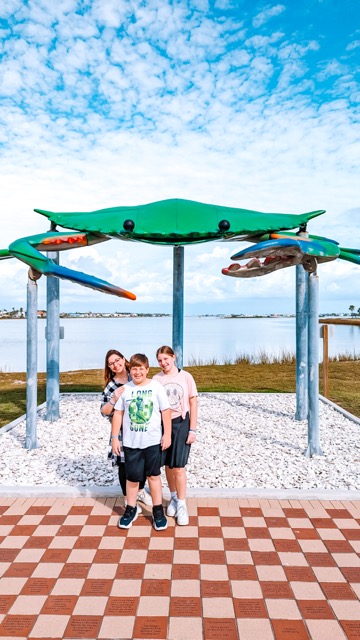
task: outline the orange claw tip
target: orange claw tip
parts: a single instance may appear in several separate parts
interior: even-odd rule
[[[123,294],[122,292],[123,297],[124,297],[131,300],[136,300],[136,295],[134,293],[124,290],[122,290]]]

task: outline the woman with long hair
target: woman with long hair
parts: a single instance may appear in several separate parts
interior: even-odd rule
[[[195,442],[196,434],[198,408],[196,384],[191,374],[183,370],[178,369],[175,363],[175,354],[171,347],[164,345],[157,350],[156,355],[159,365],[162,371],[154,376],[165,388],[171,406],[172,428],[171,446],[165,452],[165,468],[166,476],[171,495],[170,502],[167,508],[167,515],[175,516],[178,525],[188,525],[189,519],[186,504],[186,492],[187,480],[185,467],[188,461],[191,444]]]
[[[114,349],[110,349],[105,355],[104,376],[105,385],[100,410],[102,415],[108,418],[111,424],[114,411],[115,404],[124,391],[124,385],[131,380],[130,373],[130,364],[122,353]],[[120,432],[119,436],[120,446],[120,451],[119,455],[113,454],[111,444],[111,431],[110,437],[108,458],[112,461],[113,466],[118,466],[119,481],[124,497],[126,497],[126,474],[124,454],[122,444],[122,436]],[[143,490],[145,482],[145,478],[144,481],[140,483],[138,499],[146,504],[152,504],[150,495]]]

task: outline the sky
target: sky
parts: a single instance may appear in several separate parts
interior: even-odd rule
[[[136,205],[168,198],[179,198],[268,212],[297,213],[325,208],[326,214],[310,222],[308,231],[338,240],[343,246],[360,247],[359,134],[360,4],[355,0],[307,0],[272,3],[249,0],[87,0],[30,0],[2,0],[0,7],[1,55],[0,94],[0,178],[1,182],[0,249],[17,238],[49,230],[47,220],[32,210],[36,208],[57,211],[89,211],[113,206]],[[61,281],[61,311],[172,312],[172,248],[111,240],[101,245],[60,253],[61,265],[90,273],[136,293],[137,302],[120,299]],[[245,243],[216,242],[185,247],[185,313],[290,313],[294,312],[295,268],[285,269],[264,277],[243,280],[222,276],[221,269],[230,265],[230,256],[245,247]],[[339,260],[320,266],[320,312],[347,312],[350,304],[360,307],[360,267]],[[0,262],[0,308],[26,307],[27,267],[14,259]],[[45,276],[39,280],[39,308],[45,307]]]

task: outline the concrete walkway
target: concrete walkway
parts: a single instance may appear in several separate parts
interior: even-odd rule
[[[189,500],[190,525],[179,528],[171,518],[166,532],[154,532],[147,507],[129,531],[119,530],[115,525],[123,509],[123,498],[49,498],[0,498],[0,638],[52,638],[196,640],[335,640],[360,638],[360,501],[326,501],[202,498]]]

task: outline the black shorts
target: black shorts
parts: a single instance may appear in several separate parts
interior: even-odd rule
[[[141,482],[144,477],[155,476],[160,476],[161,458],[161,445],[157,444],[143,449],[124,447],[126,478],[132,482]]]
[[[189,435],[190,421],[189,413],[187,413],[184,419],[180,416],[172,420],[172,439],[171,446],[163,452],[163,459],[162,463],[171,468],[182,468],[186,466],[189,457],[191,445],[185,443]]]

